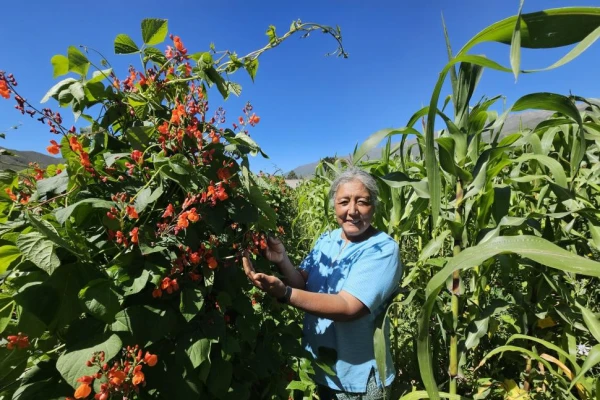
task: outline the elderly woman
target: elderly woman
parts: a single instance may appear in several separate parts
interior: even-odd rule
[[[398,244],[387,234],[378,230],[371,225],[377,199],[377,188],[375,180],[367,173],[359,169],[352,168],[343,172],[331,185],[330,194],[339,228],[321,236],[308,256],[297,269],[292,265],[281,242],[269,237],[266,258],[277,265],[284,277],[284,281],[270,275],[255,272],[249,258],[243,257],[243,265],[247,276],[255,286],[283,302],[306,312],[303,327],[303,342],[307,350],[316,358],[331,361],[335,376],[329,375],[315,367],[315,378],[321,400],[334,399],[383,399],[383,392],[392,383],[395,373],[388,345],[387,360],[387,373],[385,382],[380,381],[374,355],[373,338],[376,317],[383,311],[386,302],[398,286],[401,274]]]

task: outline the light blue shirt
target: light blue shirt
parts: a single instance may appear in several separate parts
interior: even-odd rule
[[[359,300],[369,309],[370,313],[356,320],[348,322],[337,322],[306,313],[303,328],[303,342],[306,349],[317,359],[321,350],[321,359],[335,359],[332,367],[336,375],[331,377],[315,365],[315,381],[336,390],[358,393],[365,392],[371,369],[375,370],[375,375],[378,385],[382,386],[380,382],[374,355],[373,338],[376,317],[382,312],[386,302],[397,288],[401,277],[401,264],[399,258],[399,246],[392,238],[383,232],[378,232],[365,241],[355,243],[349,242],[344,246],[340,228],[321,236],[308,256],[299,267],[308,273],[306,289],[312,292],[334,294],[344,290]],[[389,338],[386,334],[387,366],[386,387],[393,382],[395,372],[389,348]]]

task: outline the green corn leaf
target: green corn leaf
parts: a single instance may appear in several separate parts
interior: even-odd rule
[[[431,399],[426,391],[414,391],[403,396],[398,400],[414,400],[427,399]],[[438,398],[442,398],[452,400],[470,400],[470,398],[443,392],[437,392]]]
[[[587,308],[583,306],[578,304],[578,308],[579,307],[582,313],[585,324],[592,335],[599,344],[600,342],[600,321],[592,311]]]
[[[510,62],[512,70],[516,81],[520,70],[521,56],[521,25],[522,17],[521,17],[524,0],[521,0],[520,3],[518,14],[517,14],[511,41],[510,56]]]
[[[549,349],[554,351],[561,356],[565,357],[572,364],[577,374],[581,368],[577,363],[576,358],[557,346],[552,343],[542,339],[536,337],[520,334],[514,334],[507,340],[506,344],[510,344],[513,340],[526,340],[535,342],[541,344]]]
[[[593,346],[586,358],[581,368],[581,371],[577,375],[572,381],[570,387],[569,385],[569,390],[571,390],[573,386],[579,382],[589,370],[595,366],[600,363],[600,344],[596,344],[598,345]]]
[[[414,129],[409,127],[403,127],[405,128],[389,129],[383,129],[374,133],[358,147],[358,149],[354,151],[352,158],[352,163],[357,164],[368,152],[374,148],[383,140],[387,137],[400,134],[401,135],[407,135],[411,134],[420,135],[420,133]]]
[[[426,300],[418,319],[419,325],[419,332],[417,342],[417,349],[419,366],[424,385],[432,398],[440,398],[436,395],[437,387],[434,376],[431,355],[429,328],[431,314],[437,295],[454,271],[468,269],[481,264],[486,260],[499,254],[513,253],[530,259],[546,266],[564,271],[582,275],[600,277],[600,263],[581,257],[561,248],[546,240],[536,236],[516,236],[498,237],[464,250],[458,255],[449,260],[445,267],[435,275],[428,283],[426,289]]]

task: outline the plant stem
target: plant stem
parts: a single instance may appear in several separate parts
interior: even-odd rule
[[[449,373],[450,377],[449,388],[449,393],[453,395],[457,394],[458,356],[458,337],[457,333],[459,314],[460,278],[460,271],[454,271],[452,277],[452,287],[451,308],[453,325],[452,330],[452,334],[450,339],[449,362]],[[456,201],[457,207],[455,217],[455,221],[460,224],[462,221],[462,211],[463,191],[461,179],[457,179],[456,188]],[[461,251],[462,240],[458,236],[454,238],[453,256],[457,256]]]

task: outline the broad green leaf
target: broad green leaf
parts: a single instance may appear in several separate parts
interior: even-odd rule
[[[180,305],[179,307],[182,315],[188,322],[196,316],[201,310],[204,303],[204,298],[203,294],[201,290],[196,288],[191,288],[185,287],[181,292]]]
[[[115,316],[115,321],[111,326],[111,330],[115,332],[128,332],[132,335],[136,342],[143,346],[147,346],[167,335],[175,326],[176,320],[176,315],[174,310],[170,309],[157,309],[149,306],[135,305],[122,310]]]
[[[250,201],[256,206],[265,214],[266,220],[262,220],[265,222],[267,228],[274,230],[276,229],[277,216],[273,208],[269,205],[260,188],[256,186],[251,186],[250,188],[249,197]]]
[[[79,291],[78,297],[83,308],[93,316],[98,319],[108,324],[110,324],[115,321],[115,316],[120,310],[120,305],[118,295],[114,290],[112,282],[106,279],[98,279],[91,282]]]
[[[254,81],[258,68],[259,64],[258,58],[253,58],[255,59],[250,60],[245,63],[245,67],[251,78],[254,83]]]
[[[66,74],[69,72],[69,62],[68,58],[63,55],[54,55],[51,59],[51,63],[53,67],[53,79]]]
[[[8,350],[5,346],[0,346],[0,388],[5,388],[16,382],[27,366],[27,361],[29,357],[29,353],[27,350],[19,349]]]
[[[107,153],[103,153],[103,157],[106,165],[106,167],[112,167],[114,163],[118,160],[122,158],[129,157],[130,153],[126,152],[118,153],[105,152]]]
[[[154,191],[148,187],[140,191],[137,195],[135,199],[135,207],[138,213],[140,213],[149,205],[157,201],[163,193],[163,189],[162,186],[158,186]]]
[[[577,375],[572,381],[569,390],[577,383],[582,379],[589,370],[595,366],[600,363],[600,344],[596,344],[598,345],[593,346],[586,358],[581,368],[581,371]]]
[[[61,263],[54,250],[54,243],[38,232],[29,232],[31,233],[21,234],[17,240],[17,246],[25,258],[34,263],[38,267],[44,270],[50,275],[59,267]]]
[[[126,34],[118,34],[114,41],[114,48],[115,54],[130,54],[139,52],[139,48],[131,38]]]
[[[15,306],[15,302],[12,298],[12,296],[5,295],[0,293],[0,334],[2,334],[10,322],[11,320],[13,311]]]
[[[589,331],[600,345],[600,319],[596,317],[596,316],[592,311],[587,308],[583,306],[578,304],[578,306],[582,313],[585,324]]]
[[[233,366],[230,362],[219,357],[211,360],[211,367],[208,379],[207,380],[207,385],[210,392],[212,394],[217,398],[223,398],[230,387],[233,374]]]
[[[91,85],[94,84],[102,81],[102,80],[110,78],[110,75],[112,71],[112,68],[92,72],[92,78],[87,81],[86,84],[86,88],[90,90],[95,87]],[[103,85],[97,86],[103,90],[104,86]]]
[[[543,345],[549,349],[554,351],[561,356],[569,360],[571,364],[572,364],[577,374],[580,369],[579,365],[577,363],[576,357],[568,353],[561,348],[545,340],[536,337],[520,334],[515,334],[510,337],[506,342],[506,344],[510,344],[512,341],[521,339],[522,340],[527,340],[536,342]]]
[[[74,346],[70,346],[67,351],[58,358],[56,367],[66,382],[70,384],[73,388],[77,388],[80,384],[77,380],[82,376],[95,374],[97,371],[97,367],[87,367],[86,363],[92,356],[96,352],[104,351],[106,360],[110,360],[120,352],[122,347],[122,343],[120,339],[115,333],[109,336],[105,335],[89,339],[84,337],[82,342]]]
[[[60,224],[64,224],[71,215],[77,211],[81,207],[87,209],[104,209],[108,210],[115,206],[114,202],[98,199],[90,198],[92,199],[85,199],[78,202],[67,207],[58,209],[55,212],[55,216],[57,220]]]
[[[55,84],[44,96],[40,102],[43,103],[47,102],[51,97],[54,97],[64,90],[70,85],[75,82],[77,82],[77,80],[73,78],[67,78]]]
[[[142,20],[141,26],[142,32],[142,36],[143,40],[146,45],[153,46],[162,43],[165,39],[167,35],[168,31],[168,21],[164,19],[156,19],[146,19]]]
[[[11,245],[4,245],[0,247],[0,274],[3,274],[13,262],[21,256],[21,253],[18,247]]]
[[[76,73],[85,77],[87,74],[90,64],[89,60],[87,58],[80,50],[73,46],[68,47],[68,57],[69,71]]]
[[[140,126],[136,127],[133,127],[125,131],[125,135],[134,150],[144,151],[156,135],[157,132],[155,127],[149,126]]]
[[[31,213],[27,211],[27,218],[34,227],[42,234],[48,239],[58,246],[63,248],[75,255],[78,256],[79,252],[64,239],[62,238],[52,224],[45,220],[39,219]]]
[[[201,338],[193,341],[185,350],[194,368],[195,368],[202,364],[206,360],[210,361],[211,340],[205,338]]]
[[[33,315],[47,326],[51,325],[58,311],[59,296],[56,290],[51,286],[45,283],[33,282],[34,283],[29,283],[20,288],[19,290],[13,297],[17,304],[25,310]]]

